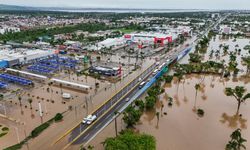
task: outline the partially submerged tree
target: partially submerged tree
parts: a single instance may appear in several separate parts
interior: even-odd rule
[[[236,99],[238,103],[237,108],[237,115],[238,113],[242,102],[244,102],[248,99],[250,98],[250,93],[245,94],[246,90],[243,86],[237,86],[233,89],[234,88],[225,88],[225,94],[228,96],[232,96]]]
[[[246,73],[248,73],[246,74],[250,73],[250,56],[246,57],[244,57],[242,58],[243,64],[245,64],[247,67]]]
[[[240,150],[243,149],[241,148],[246,149],[246,146],[244,144],[247,140],[243,138],[242,138],[241,134],[241,130],[239,129],[236,130],[230,135],[231,139],[226,146],[226,148],[224,149],[229,150]]]

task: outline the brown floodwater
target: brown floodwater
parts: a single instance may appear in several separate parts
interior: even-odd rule
[[[141,119],[136,127],[141,133],[145,133],[153,135],[156,139],[157,143],[157,150],[224,150],[227,143],[230,139],[230,135],[235,129],[240,128],[242,129],[242,136],[249,141],[244,144],[250,150],[250,131],[249,127],[250,111],[250,102],[246,102],[241,105],[240,111],[241,117],[236,115],[237,103],[233,97],[227,97],[224,93],[225,86],[226,87],[244,86],[250,93],[250,77],[244,77],[245,73],[241,72],[236,80],[235,78],[222,79],[218,76],[206,75],[205,79],[203,75],[186,75],[184,80],[182,80],[178,87],[176,79],[170,84],[164,84],[165,91],[166,92],[159,96],[159,100],[156,105],[155,109],[142,115]],[[215,41],[211,41],[207,52],[204,56],[204,60],[210,60],[209,55],[211,49],[218,50],[220,44],[224,44],[229,45],[229,51],[235,51],[235,45],[238,44],[237,49],[241,49],[241,54],[237,56],[239,68],[245,71],[246,67],[241,65],[241,56],[245,56],[248,52],[242,49],[245,45],[249,44],[249,39],[238,39],[234,43],[232,39],[226,40],[221,40],[217,35]],[[90,142],[90,144],[95,146],[95,149],[104,149],[101,143],[108,137],[114,136],[114,123],[112,123],[102,131],[95,139]],[[211,60],[220,61],[223,59],[228,62],[229,55],[223,55],[223,51],[221,48],[220,56],[220,60],[216,60],[214,56]],[[204,78],[200,89],[197,93],[197,97],[195,99],[195,84],[200,83]],[[203,117],[199,117],[196,112],[197,109],[203,109],[205,113]],[[173,99],[173,105],[169,108],[167,100],[170,95]],[[181,60],[180,63],[188,63],[189,56],[187,56]],[[120,118],[118,128],[120,130],[125,127]],[[156,112],[160,112],[160,117],[158,127],[157,122]],[[161,112],[161,105],[165,105],[164,106]]]
[[[240,112],[242,117],[235,116],[237,105],[236,100],[232,97],[226,97],[223,91],[225,87],[233,87],[236,85],[240,85],[245,86],[250,93],[250,87],[249,83],[245,84],[240,81],[237,83],[232,82],[231,80],[223,83],[219,77],[206,76],[203,84],[201,90],[198,91],[196,103],[195,102],[195,84],[199,82],[199,77],[195,76],[196,77],[190,77],[180,84],[177,92],[177,84],[173,83],[171,87],[169,85],[165,87],[167,95],[174,98],[172,107],[169,107],[165,94],[160,100],[164,105],[163,112],[159,120],[159,124],[157,127],[157,118],[154,112],[161,112],[160,107],[151,112],[144,113],[141,119],[141,124],[136,126],[140,131],[155,136],[157,143],[157,149],[162,150],[220,150],[224,149],[231,133],[237,128],[241,128],[244,139],[250,139],[250,131],[248,127],[248,120],[250,117],[250,103],[244,103],[241,107]],[[195,113],[194,108],[198,109],[199,108],[203,109],[205,113],[203,117],[200,117]],[[250,141],[245,144],[249,149],[250,145]],[[167,113],[167,115],[163,114]]]
[[[237,104],[235,98],[225,96],[224,91],[225,87],[234,87],[237,85],[244,86],[250,93],[250,78],[244,76],[245,74],[246,67],[241,64],[241,57],[249,55],[247,51],[242,48],[249,43],[249,39],[238,39],[234,43],[233,39],[225,40],[221,40],[218,35],[215,40],[211,40],[207,52],[204,56],[204,60],[209,60],[220,61],[224,59],[227,64],[229,60],[229,55],[224,55],[222,48],[220,51],[220,55],[219,59],[209,57],[210,51],[219,49],[219,45],[222,44],[229,45],[229,51],[235,51],[235,48],[241,49],[241,53],[237,57],[238,67],[243,71],[239,73],[238,78],[222,79],[217,76],[206,76],[203,82],[195,100],[195,84],[202,82],[203,75],[187,75],[183,81],[178,86],[176,80],[173,81],[172,85],[169,84],[164,86],[166,92],[160,98],[160,102],[164,104],[163,113],[168,115],[161,115],[158,126],[157,125],[157,117],[154,113],[162,111],[158,106],[154,111],[144,113],[141,119],[141,123],[136,127],[141,131],[153,135],[157,141],[157,149],[162,150],[221,150],[225,149],[225,146],[229,139],[230,134],[237,128],[241,128],[242,130],[243,137],[249,141],[245,144],[248,150],[250,147],[250,131],[248,125],[248,120],[250,117],[250,104],[246,102],[242,104],[240,110],[241,118],[236,114]],[[170,96],[174,98],[173,107],[168,107],[167,97]],[[203,117],[199,117],[195,111],[200,108],[204,110],[205,113]],[[187,55],[180,63],[187,63],[189,58]]]

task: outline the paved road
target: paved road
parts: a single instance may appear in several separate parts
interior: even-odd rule
[[[107,102],[100,106],[97,110],[92,113],[93,114],[97,116],[97,120],[90,125],[83,124],[81,123],[77,126],[71,131],[70,136],[68,140],[69,143],[64,147],[64,149],[68,148],[71,144],[76,144],[85,143],[89,141],[104,128],[116,117],[115,112],[118,112],[125,107],[128,102],[126,100],[127,98],[131,98],[133,96],[140,90],[138,86],[139,86],[140,83],[139,78],[140,78],[144,81],[148,80],[151,76],[152,78],[152,73],[155,69],[156,68],[156,64],[155,64],[151,66],[136,78],[129,83],[122,89],[118,92]],[[164,62],[168,59],[175,60],[178,56],[185,48],[183,47],[179,47],[176,51],[169,53],[166,54],[165,57],[162,57],[161,64]],[[211,28],[219,24],[219,22],[220,22],[226,18],[226,17],[222,19],[221,19],[217,22],[213,24],[205,31],[204,32],[201,37],[207,33]],[[197,37],[194,41],[195,43],[198,38],[198,37]]]

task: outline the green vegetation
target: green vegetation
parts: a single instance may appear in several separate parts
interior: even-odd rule
[[[138,109],[137,109],[133,106],[128,106],[123,114],[124,114],[123,119],[124,121],[127,125],[127,127],[132,127],[139,121],[142,114],[142,112]]]
[[[44,130],[50,126],[50,124],[46,122],[47,123],[44,123],[37,127],[33,130],[32,129],[31,136],[33,138],[37,136]]]
[[[170,108],[173,104],[173,98],[172,97],[168,97],[168,106],[170,106]]]
[[[205,113],[203,109],[197,109],[197,115],[200,117],[204,116],[204,112]]]
[[[211,74],[219,74],[223,73],[223,71],[224,65],[221,63],[216,62],[212,61],[208,61],[206,62],[191,64],[176,64],[174,68],[175,72],[176,72],[175,75],[176,77],[178,73],[185,74],[198,73],[202,74],[200,73]]]
[[[202,38],[198,43],[195,48],[195,52],[197,53],[198,52],[203,54],[206,53],[207,49],[210,39],[209,38],[205,36],[205,37]]]
[[[9,129],[8,127],[3,127],[3,125],[0,125],[0,137],[2,137],[6,135],[7,133],[8,135]],[[2,130],[1,128],[2,126]]]
[[[145,102],[146,104],[145,105],[147,110],[150,110],[154,108],[155,106],[158,95],[162,93],[163,92],[164,92],[159,85],[158,85],[151,87],[147,92],[148,96],[145,97],[146,102]],[[159,82],[158,80],[157,82]]]
[[[0,138],[6,135],[8,132],[2,132],[4,133],[0,133]]]
[[[2,131],[9,131],[9,128],[8,127],[4,127],[3,126]]]
[[[248,93],[244,95],[244,94],[246,91],[246,89],[242,86],[236,86],[234,89],[229,87],[225,88],[225,92],[226,96],[233,96],[236,100],[238,102],[237,109],[237,115],[239,112],[239,108],[240,110],[241,103],[245,102],[246,100],[250,98],[250,93]]]
[[[0,40],[3,41],[13,41],[20,42],[29,41],[33,41],[38,39],[38,37],[45,36],[52,36],[57,34],[70,33],[75,32],[73,31],[81,30],[90,32],[94,32],[100,30],[105,30],[109,29],[105,24],[101,23],[96,23],[94,24],[90,23],[86,23],[84,24],[80,24],[72,26],[57,27],[46,29],[45,28],[39,29],[28,30],[14,33],[9,33],[2,35],[0,35]]]
[[[166,75],[165,77],[164,75],[165,83],[171,83],[173,79],[173,76],[169,75]]]
[[[132,29],[130,29],[122,28],[117,30],[125,34],[130,33],[137,31],[138,30]]]
[[[156,141],[154,137],[146,134],[141,134],[135,133],[131,130],[124,130],[126,131],[122,131],[118,137],[114,138],[107,138],[104,142],[104,144],[105,150],[156,150]]]
[[[241,129],[238,129],[236,130],[230,135],[231,139],[226,146],[226,148],[224,149],[229,150],[240,150],[243,149],[241,148],[246,149],[246,146],[243,144],[248,141],[247,140],[243,138],[242,139],[241,133]]]
[[[197,53],[190,53],[189,56],[190,56],[189,61],[192,63],[200,63],[201,61],[201,56]]]
[[[250,73],[250,56],[246,57],[242,57],[243,64],[247,66],[247,68],[246,73]]]
[[[250,45],[247,45],[242,49],[246,50],[250,50]]]
[[[61,113],[57,113],[54,118],[55,121],[58,122],[56,121],[61,121],[63,119],[63,115]]]

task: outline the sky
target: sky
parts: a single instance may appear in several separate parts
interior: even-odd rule
[[[92,7],[97,8],[95,7],[102,8],[139,8],[162,9],[245,9],[250,10],[250,0],[0,0],[0,4],[18,5],[25,6],[48,7],[81,7],[86,8]]]

